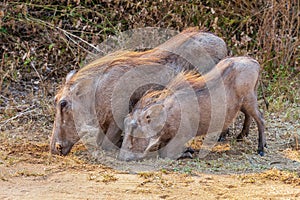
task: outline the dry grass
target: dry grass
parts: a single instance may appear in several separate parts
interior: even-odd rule
[[[59,163],[60,168],[68,168],[81,167],[87,163],[80,158],[85,148],[77,145],[70,157],[49,156],[48,143],[48,138],[51,133],[54,115],[53,103],[52,99],[67,73],[71,70],[81,68],[88,53],[102,53],[95,51],[94,47],[112,35],[135,28],[158,27],[180,30],[192,26],[198,26],[216,34],[224,39],[233,55],[249,55],[257,59],[264,68],[262,72],[262,82],[265,86],[268,99],[271,103],[271,111],[284,111],[285,115],[279,115],[281,119],[280,123],[273,123],[277,126],[285,121],[290,122],[298,122],[300,114],[299,83],[300,74],[299,61],[299,0],[281,0],[253,1],[231,0],[225,2],[220,0],[197,1],[175,1],[171,0],[161,1],[102,1],[98,5],[91,1],[49,1],[34,0],[30,1],[15,0],[0,2],[0,138],[0,161],[11,166],[25,160],[35,164],[42,163],[46,164]],[[237,144],[237,150],[232,150],[229,145],[216,147],[213,159],[201,162],[195,161],[175,162],[171,170],[191,174],[194,169],[203,169],[244,172],[250,169],[261,170],[268,164],[260,165],[261,160],[246,157],[249,151],[251,156],[255,148],[254,143],[250,145]],[[274,144],[274,148],[281,145],[286,149],[290,136],[283,138],[290,130],[271,128],[269,122],[269,138],[280,141]],[[144,174],[140,176],[164,186],[168,186],[161,177]],[[232,158],[248,161],[243,164],[227,161]],[[272,117],[269,113],[265,113],[265,117],[270,121]],[[196,146],[200,144],[201,140],[195,141],[192,145]],[[114,180],[108,176],[102,180]],[[26,170],[23,175],[31,175]],[[296,158],[299,159],[299,154],[295,153]]]
[[[243,182],[246,183],[252,183],[263,182],[263,183],[267,180],[282,182],[286,184],[292,184],[290,185],[300,186],[300,179],[299,174],[295,173],[296,172],[281,171],[277,169],[270,169],[272,170],[268,170],[262,173],[256,174],[241,175],[240,177]]]
[[[117,178],[112,174],[110,174],[106,173],[101,176],[103,177],[102,182],[108,183],[106,182],[113,182],[118,180],[118,178]]]
[[[38,113],[30,113],[38,118],[40,114],[47,115],[47,119],[53,119],[53,110],[51,110],[51,99],[67,73],[71,70],[81,67],[88,53],[102,53],[95,50],[95,46],[105,40],[110,35],[116,35],[120,32],[136,28],[151,27],[159,27],[180,30],[192,26],[197,26],[217,34],[225,40],[234,55],[249,55],[257,58],[264,68],[262,79],[267,88],[267,95],[272,104],[280,104],[272,107],[276,110],[280,107],[287,107],[284,102],[299,103],[299,91],[290,88],[298,88],[299,70],[299,2],[295,0],[285,0],[280,2],[273,0],[252,2],[252,1],[231,0],[226,2],[220,1],[192,1],[188,3],[183,1],[153,1],[149,2],[131,1],[102,1],[101,5],[88,1],[63,1],[59,2],[34,0],[35,1],[20,1],[5,1],[0,4],[0,75],[0,87],[1,91],[0,102],[0,112],[5,114],[0,120],[0,126],[9,119],[23,112],[28,106],[18,110],[14,106],[22,104],[35,105],[38,109]]]

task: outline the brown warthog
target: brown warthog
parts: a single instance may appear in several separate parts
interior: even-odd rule
[[[97,145],[103,145],[111,143],[117,144],[120,139],[122,126],[124,119],[128,112],[129,102],[133,106],[138,99],[154,84],[165,85],[178,73],[182,70],[196,69],[193,66],[199,66],[198,70],[204,73],[208,71],[216,65],[216,63],[227,55],[227,49],[224,41],[218,37],[212,34],[199,31],[193,29],[189,29],[170,39],[170,40],[156,48],[145,52],[119,52],[97,59],[75,73],[70,73],[67,77],[64,85],[55,97],[56,107],[56,114],[50,146],[52,154],[67,155],[75,143],[84,135],[94,131],[98,132],[97,141]]]
[[[164,90],[147,92],[139,101],[131,113],[124,119],[125,133],[124,138],[118,159],[125,160],[136,160],[151,156],[156,153],[163,157],[177,158],[182,152],[184,148],[184,144],[194,136],[198,136],[202,135],[207,137],[211,134],[219,133],[215,136],[218,136],[222,132],[226,131],[237,115],[239,111],[245,113],[245,119],[242,131],[238,136],[240,139],[248,135],[252,116],[254,118],[258,127],[258,154],[264,155],[265,138],[263,117],[258,108],[257,99],[257,89],[260,67],[259,62],[247,57],[236,57],[225,59],[219,62],[211,71],[201,77],[196,72],[182,72],[175,77]],[[219,137],[215,137],[216,142]]]

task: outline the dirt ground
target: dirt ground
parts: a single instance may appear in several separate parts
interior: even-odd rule
[[[12,168],[1,167],[2,172],[9,173],[14,176],[7,179],[2,177],[0,199],[295,199],[300,198],[300,188],[299,183],[286,183],[281,180],[269,180],[267,173],[273,174],[277,174],[279,171],[269,171],[260,175],[251,174],[245,175],[221,175],[198,173],[192,176],[178,173],[148,172],[136,174],[128,174],[99,166],[78,166],[73,168],[61,169],[57,165],[29,164],[20,163]]]
[[[76,144],[70,155],[65,157],[49,155],[49,136],[51,132],[51,124],[43,126],[43,132],[23,126],[13,129],[8,129],[1,132],[0,139],[0,199],[143,199],[300,199],[300,152],[296,150],[297,146],[296,139],[300,129],[299,121],[292,117],[287,117],[283,114],[265,113],[267,129],[268,148],[264,157],[256,155],[257,137],[256,126],[252,125],[250,136],[243,142],[236,142],[234,138],[241,127],[241,117],[236,122],[231,128],[231,133],[225,142],[217,144],[211,153],[203,159],[198,158],[182,160],[152,159],[141,162],[122,162],[115,159],[115,155],[103,153],[96,158],[92,157],[83,144]],[[292,113],[294,117],[298,112],[298,106]]]
[[[93,1],[17,1],[0,2],[0,199],[132,199],[264,199],[300,199],[300,149],[299,58],[299,19],[297,13],[299,6],[295,1],[260,1],[255,3],[248,1],[201,1],[199,6],[180,1],[117,1],[104,1],[100,4]],[[53,97],[68,72],[73,69],[77,69],[94,54],[104,54],[122,49],[142,49],[154,47],[160,40],[158,36],[153,37],[143,34],[141,38],[131,36],[131,30],[141,27],[163,27],[167,30],[181,30],[187,27],[197,25],[223,38],[228,44],[230,52],[235,55],[249,55],[259,60],[263,67],[261,83],[266,86],[266,94],[270,102],[270,110],[265,112],[267,144],[266,155],[262,157],[256,154],[257,144],[257,127],[253,125],[249,137],[242,142],[236,142],[235,137],[241,129],[242,123],[240,117],[230,129],[230,134],[225,142],[220,143],[203,159],[198,158],[182,160],[154,159],[141,162],[122,162],[115,159],[117,154],[98,151],[91,155],[82,143],[77,144],[67,157],[51,156],[49,152],[49,139],[52,129],[54,114]],[[123,36],[115,41],[112,36],[123,31],[127,32],[130,40],[123,41]],[[100,43],[100,52],[96,52],[93,46]],[[199,141],[195,140],[191,145],[199,148]],[[87,56],[87,51],[94,52]],[[163,36],[168,36],[162,31]]]

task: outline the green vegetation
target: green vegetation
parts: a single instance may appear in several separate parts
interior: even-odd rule
[[[299,63],[300,37],[299,2],[295,0],[284,0],[279,2],[274,0],[260,1],[224,0],[188,1],[175,1],[171,0],[159,1],[118,1],[64,0],[60,1],[44,0],[17,0],[0,2],[0,107],[13,106],[21,104],[32,105],[32,102],[42,107],[43,113],[34,112],[31,118],[26,121],[19,121],[19,123],[30,122],[36,120],[47,121],[52,125],[53,113],[49,106],[57,88],[70,70],[81,67],[88,53],[94,51],[93,47],[105,40],[111,35],[116,35],[120,32],[136,28],[153,27],[169,28],[180,31],[191,26],[198,26],[202,29],[215,33],[226,41],[232,55],[248,55],[257,59],[263,67],[261,82],[264,86],[267,99],[271,102],[271,109],[282,110],[294,105],[293,107],[299,107],[299,84],[300,72]],[[13,117],[15,112],[8,113],[0,110],[4,114],[0,121]],[[300,116],[298,111],[293,111],[288,115],[296,118]],[[18,107],[15,111],[23,111],[27,107]],[[263,92],[259,91],[260,97]]]

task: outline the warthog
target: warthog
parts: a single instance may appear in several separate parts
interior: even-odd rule
[[[220,38],[212,34],[199,31],[192,29],[184,31],[158,47],[148,51],[142,52],[119,52],[105,56],[92,62],[75,73],[71,73],[67,75],[66,82],[55,97],[56,107],[56,115],[50,145],[51,153],[55,154],[66,155],[69,153],[72,147],[80,138],[83,132],[87,132],[94,128],[102,130],[97,139],[97,144],[102,146],[111,142],[117,144],[121,136],[121,130],[124,119],[128,112],[129,102],[133,106],[146,91],[152,86],[151,83],[167,84],[174,76],[182,70],[186,70],[195,69],[194,66],[200,66],[198,70],[204,73],[208,71],[212,68],[223,58],[227,55],[227,50],[225,42]],[[128,95],[132,102],[125,101],[126,105],[112,106],[113,100],[117,101],[121,101],[125,98],[124,95]],[[133,76],[125,77],[134,69],[139,69]],[[146,79],[144,83],[135,81],[135,78]],[[139,88],[129,87],[133,85],[144,86]],[[112,112],[119,112],[117,118]],[[156,80],[146,80],[155,76]],[[133,93],[132,88],[137,90]],[[121,90],[116,89],[121,86]],[[79,116],[84,114],[84,118]],[[109,144],[106,148],[110,148]]]
[[[142,97],[133,110],[124,120],[125,132],[124,138],[118,159],[125,160],[138,160],[158,154],[162,157],[178,158],[184,149],[184,144],[194,136],[208,136],[217,132],[217,137],[222,132],[226,131],[237,115],[239,111],[243,112],[245,116],[243,128],[238,137],[240,139],[248,135],[251,121],[251,117],[253,117],[258,127],[258,154],[264,155],[265,138],[263,117],[258,108],[257,97],[257,89],[260,67],[259,63],[253,59],[246,57],[235,57],[222,60],[211,71],[201,77],[196,72],[182,72],[175,77],[164,90],[156,91],[149,91]]]

